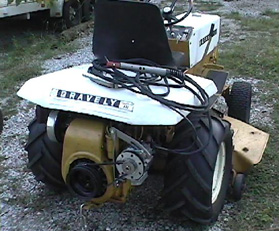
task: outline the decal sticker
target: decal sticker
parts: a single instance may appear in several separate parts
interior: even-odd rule
[[[50,95],[52,98],[65,99],[79,101],[97,104],[99,105],[117,108],[121,110],[130,111],[132,112],[134,108],[134,103],[128,101],[124,101],[116,99],[105,97],[88,94],[69,91],[58,89],[53,88]]]
[[[207,42],[207,40],[208,42],[211,36],[214,37],[217,33],[217,29],[216,29],[212,31],[212,34],[208,34],[208,35],[201,39],[200,38],[199,45],[200,46],[201,46]]]

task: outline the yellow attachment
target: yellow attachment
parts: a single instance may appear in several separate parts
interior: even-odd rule
[[[171,49],[171,51],[179,52],[183,52],[185,55],[186,53],[185,58],[185,62],[184,62],[186,66],[190,66],[190,61],[188,56],[189,52],[189,42],[187,41],[178,41],[174,39],[170,39],[168,40],[169,44],[169,45]]]
[[[63,145],[62,168],[62,175],[65,182],[71,165],[73,162],[79,159],[85,159],[90,160],[96,163],[101,163],[109,161],[105,147],[105,136],[106,124],[96,120],[80,119],[81,118],[73,120],[67,129],[65,136]],[[106,192],[100,198],[94,198],[90,201],[94,204],[101,204],[113,198],[115,200],[124,201],[123,197],[127,196],[130,186],[130,182],[124,183],[118,187],[114,186],[114,181],[115,179],[114,174],[115,170],[113,165],[100,165],[101,168],[105,174],[107,180],[108,186]]]
[[[248,171],[253,165],[258,164],[261,160],[269,138],[269,134],[266,133],[250,125],[236,119],[229,117],[225,117],[224,119],[230,122],[233,130],[234,130],[233,142],[234,146],[233,161],[233,169],[238,173],[244,173]]]
[[[126,199],[131,189],[131,183],[132,182],[128,181],[119,186],[118,188],[114,188],[114,190],[115,190],[113,195],[112,198],[109,199],[109,201],[117,203],[125,203],[126,201]],[[98,208],[102,207],[103,203],[99,203],[94,200],[93,200],[86,202],[84,208],[87,209],[91,209]]]
[[[126,202],[126,199],[129,194],[129,193],[131,189],[131,182],[132,181],[128,180],[126,182],[118,186],[120,187],[116,188],[115,189],[114,193],[111,199],[109,200],[113,202],[118,202],[122,203]]]
[[[210,69],[211,70],[223,70],[224,68],[223,66],[216,64],[218,55],[218,50],[216,47],[215,49],[204,57],[201,61],[191,68],[186,71],[189,74],[197,75],[199,76],[206,77]]]
[[[189,74],[197,75],[199,76],[206,77],[209,70],[223,70],[224,68],[223,66],[219,65],[216,64],[218,56],[218,49],[216,48],[208,54],[204,56],[204,58],[198,63],[197,64],[186,71]],[[170,39],[168,40],[171,51],[179,52],[183,52],[185,55],[185,66],[190,66],[189,53],[189,41],[179,41],[175,39]]]

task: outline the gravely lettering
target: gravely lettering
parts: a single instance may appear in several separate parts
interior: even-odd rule
[[[124,101],[119,100],[105,97],[92,95],[91,94],[77,93],[79,92],[68,91],[57,89],[52,89],[52,91],[54,94],[55,92],[54,97],[59,98],[86,102],[93,103],[100,105],[118,108],[119,109],[129,111],[133,111],[133,106],[134,104],[132,102]],[[124,108],[123,105],[126,105]]]

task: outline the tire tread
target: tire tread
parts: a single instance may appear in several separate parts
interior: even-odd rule
[[[252,88],[250,83],[244,82],[235,82],[232,86],[230,94],[227,102],[228,106],[228,115],[232,117],[240,120],[244,122],[249,123],[250,117],[251,100],[252,92]]]
[[[221,131],[222,136],[213,134],[209,146],[201,152],[188,156],[178,155],[171,154],[170,160],[166,168],[164,182],[163,199],[166,210],[174,214],[180,214],[196,222],[203,224],[208,224],[216,220],[224,204],[225,198],[224,193],[220,198],[220,203],[216,207],[212,202],[212,184],[214,169],[211,162],[215,163],[220,143],[224,141],[228,147],[228,157],[226,165],[230,172],[231,168],[232,141],[231,143],[232,136],[228,124],[215,117],[212,117],[212,121],[215,125],[216,131]],[[208,123],[199,120],[200,129],[199,134],[209,133],[209,128]],[[222,192],[226,193],[229,185],[229,181],[225,181],[224,188]],[[182,144],[187,145],[187,139],[189,144],[191,144],[191,137],[187,136]],[[180,133],[174,137],[174,141],[176,144],[176,138],[181,139]],[[206,138],[203,137],[201,141],[204,142]],[[181,148],[181,144],[177,146]]]
[[[25,148],[28,153],[28,168],[30,168],[34,175],[36,180],[44,183],[51,188],[55,190],[60,190],[66,187],[61,173],[62,148],[62,144],[50,141],[47,135],[46,130],[46,125],[40,123],[35,119],[30,123],[29,128],[29,139],[25,147]]]

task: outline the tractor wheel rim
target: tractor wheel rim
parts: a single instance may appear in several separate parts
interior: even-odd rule
[[[226,157],[225,152],[226,152],[225,148],[225,144],[226,143],[222,142],[219,149],[215,166],[214,171],[212,187],[212,204],[216,201],[220,192],[222,185],[224,175],[225,165],[225,161]]]

